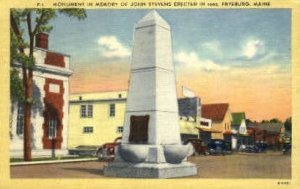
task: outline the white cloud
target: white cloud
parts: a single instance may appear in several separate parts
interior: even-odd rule
[[[220,49],[220,45],[219,41],[214,40],[212,41],[206,42],[201,45],[204,50],[208,50],[219,55],[223,54],[221,48]]]
[[[275,63],[271,63],[263,65],[260,65],[248,67],[237,67],[225,65],[218,64],[211,60],[207,59],[202,59],[194,52],[180,52],[175,54],[174,59],[178,64],[178,68],[188,71],[188,72],[195,71],[198,73],[209,72],[215,71],[217,74],[217,71],[228,71],[225,73],[227,73],[234,76],[243,77],[247,75],[253,75],[269,77],[271,75],[283,73],[284,74],[288,72],[289,72],[288,67],[287,68],[279,65]]]
[[[252,59],[259,56],[264,54],[266,49],[265,46],[264,42],[260,40],[248,40],[244,45],[242,51],[242,55],[246,57],[248,59]]]
[[[130,56],[130,50],[122,44],[119,41],[115,36],[102,36],[98,39],[98,43],[100,46],[101,55],[107,58],[124,58]]]
[[[218,71],[227,70],[228,68],[229,67],[217,64],[213,61],[208,59],[204,60],[200,59],[196,53],[194,52],[187,53],[185,52],[180,52],[175,54],[175,61],[179,62],[181,67],[182,66],[188,68],[203,69],[201,70],[212,71]]]

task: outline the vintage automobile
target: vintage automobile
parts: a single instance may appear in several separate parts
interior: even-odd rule
[[[228,146],[229,146],[224,140],[218,139],[211,139],[207,146],[208,152],[209,154],[214,155],[224,155],[230,153],[231,151]]]
[[[265,143],[255,143],[257,144],[247,145],[242,145],[240,146],[240,150],[239,150],[240,152],[253,153],[257,153],[266,152],[267,148],[267,144]]]
[[[78,146],[74,148],[67,150],[69,151],[69,155],[74,156],[96,156],[96,153],[99,146],[82,145],[81,145],[79,146]]]
[[[285,143],[284,142],[282,151],[284,155],[291,154],[291,143]]]
[[[268,147],[267,143],[263,142],[259,142],[261,143],[257,143],[255,144],[258,150],[258,152],[266,152],[266,151]]]
[[[115,156],[115,147],[119,145],[120,143],[121,145],[121,141],[122,137],[120,137],[116,138],[113,142],[103,144],[101,147],[99,147],[96,153],[98,158],[98,160],[113,160]]]
[[[207,147],[204,144],[201,139],[197,139],[193,138],[194,139],[188,139],[184,141],[184,145],[188,144],[188,143],[192,144],[192,145],[194,149],[194,154],[192,155],[198,155],[202,154],[203,155],[208,155]]]

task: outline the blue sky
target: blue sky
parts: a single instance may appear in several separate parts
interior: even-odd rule
[[[290,64],[290,9],[250,9],[222,10],[202,9],[200,10],[158,10],[162,17],[166,19],[172,27],[173,49],[174,54],[181,52],[193,52],[203,59],[213,60],[217,64],[223,65],[244,66],[255,66],[260,63],[266,63],[271,60],[279,64]],[[114,36],[119,44],[130,51],[132,45],[133,31],[133,27],[136,22],[146,14],[149,10],[87,10],[87,19],[80,21],[62,16],[57,17],[53,22],[54,28],[50,34],[50,49],[66,53],[72,55],[72,65],[80,64],[93,63],[103,59],[109,62],[111,60],[102,56],[99,43],[100,37],[107,36]]]
[[[177,94],[181,86],[185,86],[194,91],[203,103],[218,103],[222,102],[229,103],[232,111],[239,111],[246,112],[247,117],[257,120],[279,118],[283,120],[291,115],[291,59],[290,55],[291,33],[291,14],[290,9],[212,9],[186,10],[158,10],[159,14],[171,25],[172,34],[173,58],[176,70]],[[80,21],[60,15],[52,22],[54,28],[50,33],[49,48],[54,51],[61,52],[71,55],[71,68],[74,72],[70,80],[70,93],[109,91],[113,90],[127,90],[130,68],[130,59],[134,28],[134,24],[150,10],[87,10],[87,19]]]

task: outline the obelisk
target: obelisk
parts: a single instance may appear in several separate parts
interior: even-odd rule
[[[130,80],[124,122],[124,127],[121,145],[116,150],[116,159],[107,165],[104,170],[104,174],[108,176],[129,177],[164,178],[188,176],[197,174],[197,169],[194,165],[186,161],[189,148],[181,144],[179,129],[178,108],[176,93],[176,81],[174,67],[172,57],[171,30],[169,24],[155,11],[150,11],[147,15],[142,18],[135,26],[132,54]]]

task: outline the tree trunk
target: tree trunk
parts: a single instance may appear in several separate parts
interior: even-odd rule
[[[32,69],[29,69],[28,72],[27,82],[25,86],[25,97],[26,101],[24,105],[24,147],[24,160],[27,161],[31,161],[32,157],[31,156],[31,132],[32,128],[31,123],[31,115],[32,97],[32,86],[33,78]]]
[[[27,67],[28,73],[27,81],[25,85],[25,98],[26,100],[24,110],[25,117],[24,132],[24,160],[27,161],[31,161],[32,157],[31,156],[31,134],[32,129],[31,118],[31,110],[33,99],[32,92],[33,76],[33,72],[32,67],[28,68]],[[33,47],[34,37],[32,33],[31,22],[31,14],[30,11],[27,15],[27,22],[29,37],[29,57],[33,58]]]

